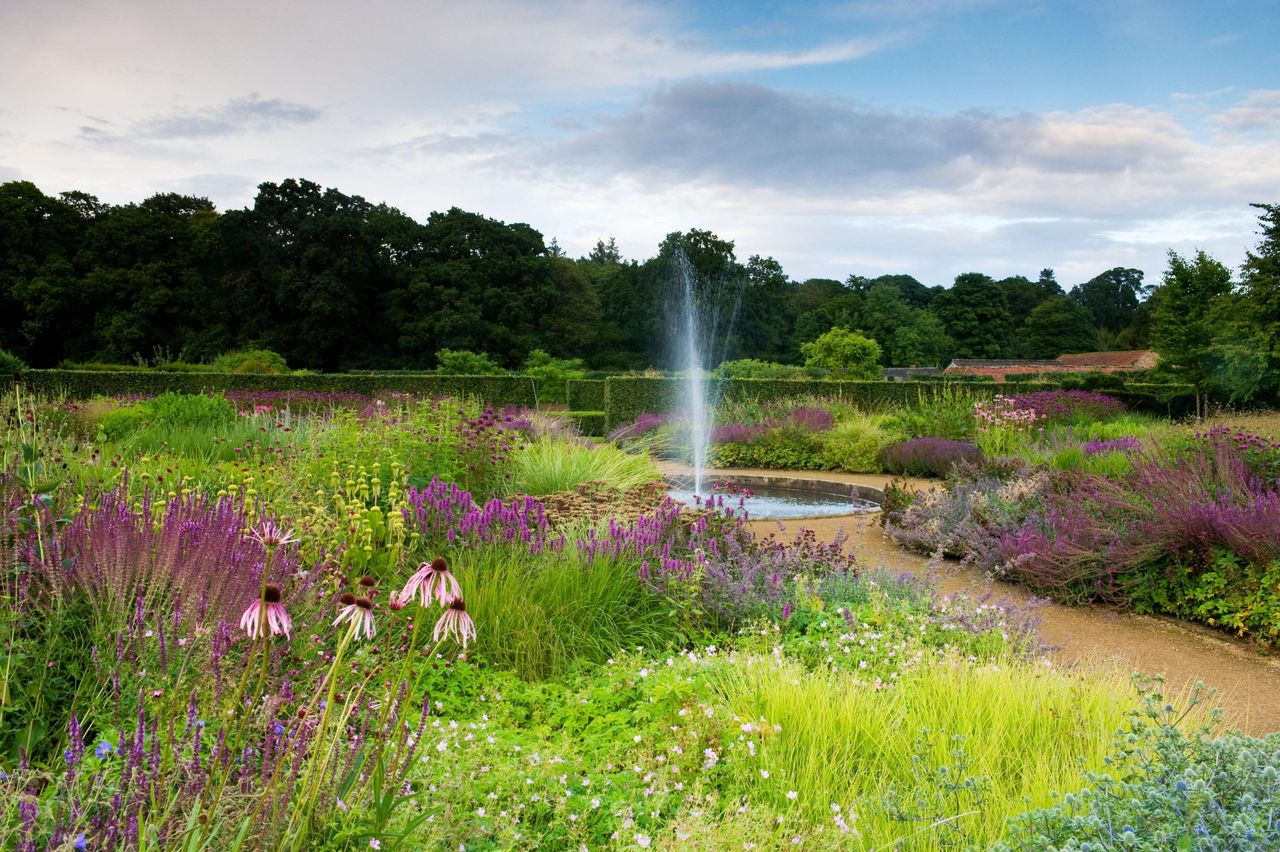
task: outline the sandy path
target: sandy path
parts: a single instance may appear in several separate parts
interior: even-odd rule
[[[1255,735],[1280,731],[1280,657],[1262,655],[1255,646],[1211,629],[1170,619],[1140,615],[1097,606],[1071,607],[1046,602],[1039,610],[1042,636],[1055,648],[1054,658],[1061,663],[1087,662],[1114,666],[1123,671],[1165,675],[1171,696],[1199,681],[1218,690],[1229,724]],[[765,532],[783,529],[788,536],[803,528],[813,529],[823,541],[844,532],[862,564],[918,574],[927,570],[929,559],[904,550],[883,535],[875,516],[849,516],[840,518],[797,520],[783,526],[775,521],[755,521],[752,526]],[[982,572],[947,561],[938,577],[944,592],[988,593],[1025,603],[1032,597],[1022,586],[992,581]],[[891,477],[849,474],[813,473],[811,478],[880,487]],[[749,474],[770,475],[777,471],[717,471],[717,475]],[[937,484],[921,480],[918,485],[929,487]]]

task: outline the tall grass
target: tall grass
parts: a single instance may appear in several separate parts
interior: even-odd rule
[[[738,717],[781,725],[781,731],[760,741],[762,766],[774,780],[769,788],[750,775],[739,780],[750,787],[796,790],[795,804],[810,818],[830,825],[835,804],[862,836],[849,848],[886,848],[901,840],[904,848],[933,849],[958,844],[985,848],[1000,835],[1004,820],[1031,807],[1051,804],[1051,793],[1072,791],[1084,785],[1084,771],[1098,771],[1131,702],[1121,681],[1110,677],[1081,677],[1026,663],[981,667],[947,660],[926,665],[895,685],[879,690],[844,672],[808,672],[793,662],[759,658],[722,669],[717,686]],[[987,779],[965,790],[966,778]]]
[[[577,658],[600,664],[622,649],[665,647],[673,641],[677,622],[669,617],[669,605],[641,585],[635,559],[598,555],[589,561],[578,554],[572,535],[564,551],[530,554],[523,545],[488,545],[481,549],[457,551],[451,565],[466,594],[466,605],[477,627],[477,656],[529,679],[553,677],[564,673]]]
[[[974,404],[977,400],[988,398],[951,383],[946,383],[942,387],[926,392],[921,390],[918,402],[914,405],[903,407],[896,413],[902,428],[908,438],[936,437],[951,440],[972,440],[975,434]]]
[[[613,488],[625,491],[660,478],[654,463],[647,455],[634,455],[609,444],[588,446],[544,439],[523,447],[513,462],[511,488],[514,493],[538,496],[571,490],[581,483],[599,481]]]

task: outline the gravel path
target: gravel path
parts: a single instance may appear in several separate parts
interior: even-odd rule
[[[1227,634],[1177,620],[1142,615],[1098,606],[1069,607],[1046,601],[1039,609],[1042,636],[1055,648],[1054,657],[1059,663],[1113,666],[1122,671],[1164,675],[1172,696],[1200,681],[1218,690],[1228,724],[1255,735],[1280,731],[1280,658],[1261,654],[1258,647]],[[914,573],[929,571],[929,559],[904,550],[883,535],[876,516],[849,516],[838,518],[795,520],[784,526],[775,521],[756,521],[751,525],[762,532],[782,530],[787,537],[804,528],[815,530],[821,540],[830,540],[843,531],[863,564]],[[1033,597],[1021,586],[991,580],[983,572],[949,561],[934,569],[943,591],[1008,598],[1024,604]],[[891,477],[820,472],[794,475],[881,488]],[[778,475],[777,471],[728,470],[715,472],[728,477],[737,474]],[[925,488],[937,485],[936,481],[921,480],[913,483]],[[664,472],[680,472],[679,466],[669,465]]]

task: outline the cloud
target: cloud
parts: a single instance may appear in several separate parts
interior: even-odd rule
[[[662,183],[685,181],[759,184],[802,191],[842,191],[906,177],[917,185],[963,185],[978,164],[995,164],[1008,158],[1007,139],[1025,137],[1027,119],[972,112],[943,116],[907,114],[867,108],[839,99],[796,95],[749,83],[691,82],[661,88],[631,110],[617,116],[600,117],[592,130],[547,146],[540,157],[566,171],[610,177],[629,173]]]
[[[1280,89],[1252,91],[1238,104],[1214,116],[1210,121],[1225,132],[1245,134],[1280,130]]]
[[[262,132],[312,123],[321,117],[321,111],[314,107],[277,98],[263,99],[256,92],[247,96],[232,99],[221,106],[205,110],[183,110],[147,119],[137,125],[134,132],[141,138],[154,139],[195,139],[215,137],[251,132]]]

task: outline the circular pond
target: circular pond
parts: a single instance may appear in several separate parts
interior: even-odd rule
[[[874,488],[830,481],[778,476],[738,476],[730,479],[710,476],[704,486],[702,495],[695,495],[691,477],[669,477],[671,499],[692,506],[711,506],[719,510],[744,513],[752,519],[796,519],[840,516],[879,511],[882,493]]]

